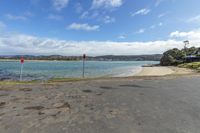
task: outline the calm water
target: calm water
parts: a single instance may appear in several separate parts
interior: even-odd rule
[[[28,61],[24,63],[23,72],[23,79],[26,80],[43,80],[53,78],[64,78],[81,77],[82,75],[82,62],[80,61],[32,61]],[[114,77],[131,76],[138,72],[141,68],[142,65],[147,64],[155,64],[159,62],[151,61],[87,61],[85,65],[85,77],[104,77],[102,76],[110,77]],[[20,72],[20,68],[21,64],[19,62],[15,61],[9,61],[11,62],[4,61],[0,61],[0,80],[5,80],[9,79],[14,80],[18,80],[19,78]]]

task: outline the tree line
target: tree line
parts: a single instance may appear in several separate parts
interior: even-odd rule
[[[163,53],[163,55],[160,60],[160,65],[165,66],[178,65],[186,62],[186,57],[192,56],[199,57],[200,59],[200,54],[199,56],[198,51],[200,51],[200,48],[192,47],[188,48],[186,48],[179,50],[181,49],[175,48],[168,50],[167,51]]]

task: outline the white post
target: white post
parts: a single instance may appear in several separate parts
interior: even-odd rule
[[[20,74],[20,81],[22,81],[22,77],[23,69],[23,63],[21,63],[21,67]]]

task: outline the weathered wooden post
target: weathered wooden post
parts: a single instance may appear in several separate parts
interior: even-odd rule
[[[83,62],[82,75],[83,79],[85,76],[85,66],[86,54],[83,54],[83,59],[82,57]]]
[[[21,65],[20,76],[20,81],[22,81],[22,77],[23,69],[24,59],[23,55],[20,60]]]

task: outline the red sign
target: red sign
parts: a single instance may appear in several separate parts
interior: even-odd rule
[[[86,54],[83,54],[83,59],[86,59]]]
[[[25,63],[24,62],[24,57],[22,56],[20,60],[21,64]]]

